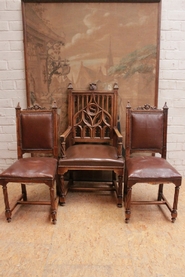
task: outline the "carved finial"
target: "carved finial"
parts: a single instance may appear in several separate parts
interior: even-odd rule
[[[89,88],[91,90],[96,90],[97,89],[97,85],[94,83],[90,83]]]
[[[57,104],[55,100],[54,100],[52,104],[52,108],[57,108]]]
[[[73,89],[73,87],[72,83],[69,83],[68,88],[69,89]]]
[[[167,103],[166,101],[163,107],[163,109],[168,109]]]
[[[130,102],[129,100],[127,103],[126,109],[131,109]]]
[[[31,110],[42,110],[47,109],[45,107],[41,107],[38,103],[34,103],[34,104],[26,109]]]
[[[119,87],[117,83],[114,83],[113,88],[114,89],[119,89]]]
[[[16,107],[16,109],[21,109],[20,103],[19,101]]]
[[[151,104],[146,104],[142,106],[140,106],[136,109],[139,110],[155,110],[158,109],[154,106],[149,105]]]

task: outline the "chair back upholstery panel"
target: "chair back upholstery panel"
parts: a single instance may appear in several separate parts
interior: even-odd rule
[[[21,110],[20,106],[17,106],[16,110],[17,130],[17,146],[18,158],[22,157],[24,153],[33,153],[52,154],[56,159],[58,156],[58,126],[57,107],[53,106],[51,110],[44,110],[46,109],[39,110],[29,109]]]
[[[129,158],[132,153],[138,152],[142,152],[159,153],[164,158],[166,158],[166,148],[167,126],[167,117],[168,109],[165,105],[162,110],[160,109],[153,108],[147,105],[147,109],[139,107],[138,109],[131,109],[128,105],[127,109],[126,120],[126,136],[125,140],[126,154],[126,158]]]
[[[29,113],[30,112],[21,114],[20,118],[21,132],[22,145],[22,149],[26,150],[35,149],[52,149],[54,141],[53,140],[53,133],[52,114],[50,113],[44,112],[39,112]]]
[[[163,113],[164,112],[160,111],[156,113],[154,112],[143,112],[137,113],[139,112],[133,112],[131,116],[132,124],[131,136],[132,136],[131,142],[132,142],[131,148],[134,149],[141,149],[145,150],[150,149],[162,149],[163,145]]]

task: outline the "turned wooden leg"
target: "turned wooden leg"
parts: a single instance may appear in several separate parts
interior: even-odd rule
[[[117,201],[117,205],[120,209],[122,207],[123,201],[123,194],[122,190],[123,192],[122,183],[123,176],[121,175],[119,175],[118,178],[118,192]]]
[[[130,188],[127,187],[127,193],[125,200],[125,223],[128,223],[130,219],[131,213],[131,208],[130,210],[131,203],[131,199],[132,187],[128,187]]]
[[[57,173],[56,179],[56,183],[57,195],[60,196],[61,192],[60,178],[60,177]]]
[[[117,177],[117,176],[115,172],[113,170],[112,172],[112,186],[114,186],[114,185],[117,180],[116,181]]]
[[[51,219],[53,224],[56,224],[57,220],[57,213],[55,201],[54,185],[53,184],[51,188],[50,186],[50,191],[51,207]]]
[[[21,184],[21,187],[23,199],[25,201],[27,201],[27,196],[26,185],[25,184]]]
[[[172,223],[174,223],[177,217],[177,210],[178,198],[179,194],[180,186],[176,186],[175,189],[174,199],[172,212],[171,213],[171,219]]]
[[[158,201],[162,201],[161,200],[163,196],[163,184],[159,184],[158,195]]]
[[[123,201],[125,201],[127,193],[127,185],[126,187],[127,181],[127,171],[125,168],[124,179],[124,192],[122,193],[124,193],[123,197]]]
[[[7,185],[3,185],[2,189],[3,188],[4,201],[5,205],[5,215],[8,222],[11,222],[11,215],[12,215],[10,207],[9,202],[8,196]]]
[[[65,195],[66,197],[65,191],[64,176],[65,175],[61,175],[60,178],[61,189],[60,190],[60,195],[59,202],[61,206],[65,205]]]

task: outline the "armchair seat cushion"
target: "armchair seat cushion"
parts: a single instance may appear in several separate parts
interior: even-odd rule
[[[123,158],[118,158],[117,155],[117,148],[112,146],[107,145],[87,144],[79,144],[71,146],[66,150],[66,157],[59,160],[59,167],[62,166],[78,165],[85,166],[106,166],[110,166],[115,165],[119,167],[122,167],[124,163]]]
[[[31,157],[29,158],[22,158],[18,160],[3,172],[1,173],[0,178],[1,179],[7,178],[11,179],[11,178],[15,181],[16,178],[30,178],[34,179],[39,178],[44,178],[53,179],[55,176],[57,168],[57,159],[50,157],[52,158],[46,157]]]
[[[128,177],[131,181],[132,177],[134,180],[138,178],[138,180],[144,179],[153,180],[158,179],[163,180],[178,177],[176,178],[180,178],[181,176],[173,166],[169,164],[169,163],[166,159],[158,157],[148,156],[138,156],[140,157],[135,157],[127,159],[126,164],[127,162]]]

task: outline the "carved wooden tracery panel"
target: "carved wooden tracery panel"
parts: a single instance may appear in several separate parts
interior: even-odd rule
[[[92,94],[79,96],[80,98],[80,102],[77,95],[76,97],[76,101],[74,102],[78,103],[75,108],[77,112],[75,114],[73,118],[74,122],[73,125],[75,129],[75,137],[94,138],[106,138],[110,139],[110,128],[112,128],[112,115],[111,117],[112,111],[111,112],[112,106],[112,100],[111,96],[107,95],[96,95]],[[79,107],[79,103],[81,107],[79,111]]]

